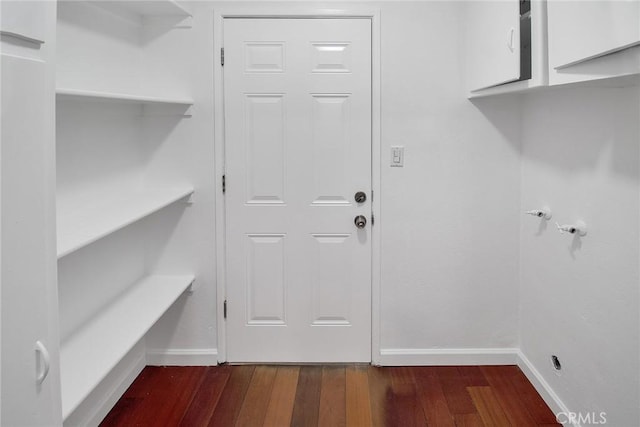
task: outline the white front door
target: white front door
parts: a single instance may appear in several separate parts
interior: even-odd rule
[[[371,358],[371,21],[367,19],[224,19],[224,62],[227,286],[227,359],[232,362],[367,362]],[[366,225],[359,229],[353,220],[360,215],[366,218]],[[361,190],[367,199],[357,203],[354,195]]]

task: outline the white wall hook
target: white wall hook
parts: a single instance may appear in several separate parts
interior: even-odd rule
[[[552,216],[550,209],[545,207],[545,208],[541,209],[537,209],[531,210],[525,212],[526,214],[538,217],[547,220],[551,220]]]
[[[576,224],[568,224],[562,225],[555,223],[560,233],[565,233],[572,234],[580,236],[585,236],[587,233],[587,228],[585,223],[581,221],[577,221]]]

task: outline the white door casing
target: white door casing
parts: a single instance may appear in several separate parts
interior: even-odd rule
[[[224,64],[226,197],[226,283],[228,307],[227,330],[227,360],[234,362],[338,362],[371,361],[371,21],[366,19],[224,19]],[[364,229],[357,229],[353,219],[364,214],[368,222]],[[364,203],[356,203],[353,195],[358,191],[364,191],[368,197]]]

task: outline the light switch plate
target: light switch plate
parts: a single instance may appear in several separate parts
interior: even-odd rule
[[[393,167],[403,167],[404,161],[404,146],[391,146],[391,157],[390,166]]]

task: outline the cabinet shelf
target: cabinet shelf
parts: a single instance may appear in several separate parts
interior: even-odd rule
[[[112,195],[103,195],[93,203],[86,203],[79,207],[58,207],[57,251],[58,259],[63,257],[172,204],[192,194],[194,188],[168,188],[166,189],[151,189],[127,191]]]
[[[112,92],[106,92],[86,90],[66,88],[56,88],[56,98],[59,100],[98,101],[96,102],[111,102],[157,105],[171,105],[188,107],[193,105],[193,100],[186,98],[158,97],[135,94],[131,94]]]
[[[110,8],[117,8],[143,16],[178,16],[189,17],[193,15],[190,12],[176,1],[172,0],[156,0],[152,1],[146,0],[127,0],[125,1],[103,1],[95,2],[99,5],[106,5]]]
[[[134,284],[131,288],[94,317],[61,345],[60,363],[63,417],[66,419],[146,333],[154,324],[193,282],[194,276],[149,276]]]

